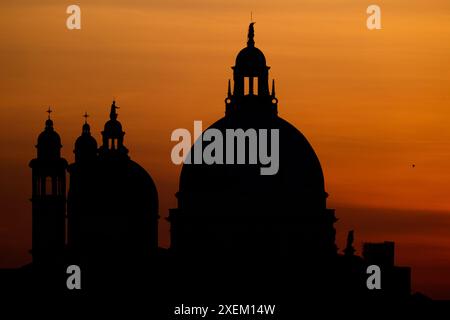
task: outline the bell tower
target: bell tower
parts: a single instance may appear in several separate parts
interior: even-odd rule
[[[45,264],[57,262],[62,258],[65,246],[66,181],[66,175],[67,161],[61,157],[61,151],[62,146],[60,137],[53,127],[53,122],[50,117],[51,110],[49,107],[48,112],[48,118],[45,123],[45,130],[39,135],[37,146],[37,157],[31,161],[29,165],[32,170],[32,252],[33,263],[38,264]]]

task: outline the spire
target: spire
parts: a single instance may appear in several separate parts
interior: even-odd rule
[[[232,96],[231,89],[231,81],[229,78],[228,83],[228,88],[227,97],[231,97]]]
[[[354,231],[352,230],[348,232],[346,248],[344,250],[345,255],[348,256],[353,256],[356,250],[355,250],[353,246],[354,238]]]
[[[276,94],[275,96],[275,81],[273,78],[272,83],[272,92],[271,94],[272,98],[275,98]]]
[[[249,26],[248,33],[248,37],[247,46],[250,47],[254,47],[255,43],[254,38],[254,26],[255,22],[251,22]]]

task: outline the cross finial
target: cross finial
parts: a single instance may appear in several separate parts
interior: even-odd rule
[[[85,114],[83,116],[85,119],[85,123],[87,123],[87,119],[89,116],[86,111]]]
[[[52,111],[50,106],[49,106],[47,111],[46,111],[48,114],[48,119],[50,119],[50,114],[54,111]]]

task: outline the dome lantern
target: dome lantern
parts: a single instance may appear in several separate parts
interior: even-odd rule
[[[116,110],[120,108],[115,104],[115,101],[113,101],[111,106],[110,115],[110,119],[105,124],[104,131],[102,131],[103,143],[99,150],[101,155],[106,154],[110,154],[127,155],[129,150],[123,145],[123,139],[126,132],[123,132],[121,123],[117,119],[118,115]]]
[[[254,22],[251,22],[248,29],[247,46],[240,51],[236,57],[235,66],[232,67],[233,71],[233,79],[234,83],[232,95],[229,89],[226,101],[226,113],[229,114],[236,110],[249,110],[258,112],[262,110],[267,110],[272,114],[277,112],[277,99],[269,92],[268,75],[270,67],[266,65],[266,59],[262,51],[255,46],[254,33]],[[254,108],[257,103],[258,107]]]

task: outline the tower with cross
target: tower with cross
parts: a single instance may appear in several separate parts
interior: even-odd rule
[[[62,261],[65,245],[65,225],[66,203],[66,175],[67,161],[61,157],[61,140],[59,135],[54,129],[53,122],[50,117],[52,111],[50,107],[47,109],[48,117],[45,123],[45,130],[39,135],[37,145],[37,157],[31,161],[29,165],[32,169],[32,251],[33,262],[37,265],[44,265],[53,264],[57,261]]]

